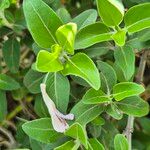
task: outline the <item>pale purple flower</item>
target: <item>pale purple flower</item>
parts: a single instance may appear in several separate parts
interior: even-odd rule
[[[42,83],[40,86],[42,94],[43,99],[48,109],[49,113],[51,117],[53,127],[57,132],[61,132],[61,133],[65,132],[66,128],[67,130],[69,126],[66,121],[67,120],[72,120],[74,119],[74,115],[72,114],[65,115],[58,111],[54,103],[48,95],[46,91],[46,84]]]

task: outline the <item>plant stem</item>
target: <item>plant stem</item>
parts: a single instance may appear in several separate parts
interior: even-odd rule
[[[137,75],[136,76],[136,82],[140,84],[143,82],[143,77],[146,65],[146,62],[149,51],[147,50],[145,50],[142,55],[140,61],[140,63]],[[132,148],[132,135],[134,127],[134,118],[133,116],[129,116],[128,119],[127,125],[125,131],[124,135],[125,134],[126,135],[129,145],[129,150],[133,149]]]

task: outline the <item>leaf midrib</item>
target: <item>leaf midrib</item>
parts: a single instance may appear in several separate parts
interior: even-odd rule
[[[32,3],[31,2],[30,0],[29,3],[30,3],[32,8],[33,8],[34,12],[36,13],[42,24],[46,29],[48,32],[50,36],[51,36],[55,43],[57,43],[57,42],[53,36],[51,32],[45,24],[43,20],[39,14],[36,10]]]

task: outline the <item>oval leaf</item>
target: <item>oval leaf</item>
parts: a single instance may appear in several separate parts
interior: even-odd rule
[[[100,80],[99,73],[95,65],[91,59],[86,55],[83,53],[78,53],[71,58],[69,59],[68,57],[68,60],[65,65],[64,70],[62,71],[64,75],[74,75],[78,76],[82,78],[90,84],[94,89],[98,90],[100,87]]]
[[[18,71],[19,67],[20,50],[20,46],[17,40],[13,39],[11,39],[7,40],[4,44],[2,50],[3,52],[3,56],[6,63],[8,67],[12,73],[16,73]]]
[[[122,134],[117,134],[114,139],[114,146],[115,150],[129,150],[129,147],[128,142],[124,135]]]
[[[117,102],[118,101],[119,101],[127,97],[138,95],[144,92],[145,90],[143,86],[132,82],[124,82],[116,84],[113,88],[113,96]]]
[[[91,138],[93,139],[89,139],[89,143],[90,145],[88,149],[89,150],[97,150],[95,149],[100,150],[105,150],[103,146],[96,138]]]
[[[119,47],[114,51],[115,63],[114,68],[116,72],[118,80],[121,81],[129,81],[132,77],[134,73],[135,69],[135,56],[134,52],[132,48],[128,46],[123,46],[125,47]]]
[[[107,114],[108,114],[114,118],[118,120],[122,119],[123,115],[123,114],[118,108],[118,106],[113,103],[109,105],[108,105],[106,110]]]
[[[83,103],[88,104],[96,104],[110,102],[110,98],[103,92],[100,90],[89,89],[83,97],[83,99],[82,97]]]
[[[75,49],[79,49],[86,48],[100,42],[111,40],[111,36],[112,34],[107,27],[102,23],[98,22],[87,26],[83,28],[77,33],[76,38],[75,45]]]
[[[66,112],[69,101],[70,87],[70,85],[68,79],[66,77],[59,73],[49,73],[47,77],[46,76],[47,80],[46,82],[47,88],[47,92],[50,97],[55,103],[57,107],[58,111],[59,109],[60,111],[65,113]]]
[[[88,9],[90,10],[87,10],[83,12],[74,18],[73,17],[72,22],[76,23],[77,25],[78,30],[79,30],[86,26],[95,22],[97,18],[97,11],[93,9]]]
[[[56,12],[59,17],[60,17],[64,24],[70,22],[71,18],[71,16],[68,11],[65,7],[61,7],[63,8],[59,8]]]
[[[101,87],[103,91],[104,91],[108,94],[110,94],[113,87],[117,82],[117,76],[114,69],[108,64],[104,62],[101,61],[97,61],[98,68],[101,72],[100,74],[101,80],[102,84],[101,82]]]
[[[39,119],[27,122],[22,125],[22,128],[25,133],[30,137],[34,139],[43,143],[51,143],[57,141],[58,139],[61,135],[62,134],[60,134],[54,130],[52,126],[51,121],[49,118],[42,118],[40,119]]]
[[[0,89],[5,90],[11,90],[9,91],[19,89],[20,87],[19,83],[17,82],[12,78],[4,74],[0,74]]]
[[[121,2],[117,0],[97,0],[97,6],[99,14],[103,22],[108,26],[116,26],[120,24],[123,19],[124,13],[124,8]]]
[[[88,145],[87,141],[88,143],[87,138],[87,136],[85,128],[83,128],[79,123],[75,123],[73,124],[65,131],[65,135],[69,136],[80,141],[82,145],[83,144],[85,147],[86,149],[88,147],[87,143]]]
[[[54,44],[58,42],[56,42],[55,33],[58,27],[62,25],[62,23],[61,21],[52,9],[46,4],[41,0],[26,0],[24,1],[23,2],[23,7],[26,20],[28,28],[33,38],[38,45],[44,48],[49,48]]]
[[[35,93],[40,93],[40,84],[42,81],[44,77],[44,74],[38,72],[31,69],[26,73],[26,74],[24,78],[24,84],[28,90],[32,93],[37,94]]]
[[[131,96],[133,97],[126,98],[123,100],[119,102],[117,102],[118,108],[126,114],[128,115],[132,115],[137,117],[141,117],[147,115],[147,114],[149,111],[149,107],[148,103],[144,101],[144,100],[139,97],[135,96]]]
[[[126,26],[129,32],[132,33],[139,31],[143,29],[148,28],[150,27],[150,3],[143,3],[145,4],[140,4],[130,8],[125,15],[124,19],[125,23]]]
[[[72,109],[71,112],[72,113],[75,115],[75,121],[80,123],[81,125],[85,125],[90,122],[98,116],[103,112],[104,108],[102,105],[90,105],[90,104],[88,105],[83,103],[83,101],[78,102]]]

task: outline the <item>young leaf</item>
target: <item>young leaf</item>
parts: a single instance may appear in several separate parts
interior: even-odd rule
[[[94,63],[93,62],[86,54],[82,53],[78,53],[71,58],[67,58],[67,62],[66,63],[63,71],[61,72],[65,75],[74,75],[78,76],[82,78],[90,84],[94,89],[98,90],[100,87],[100,80],[99,73]]]
[[[110,98],[102,91],[100,90],[89,89],[83,97],[82,99],[83,103],[88,104],[98,104],[103,103],[110,102]]]
[[[54,130],[53,129],[51,122],[52,121],[48,118],[40,118],[42,119],[38,119],[24,123],[22,126],[23,131],[30,137],[34,139],[43,143],[51,143],[57,141],[58,139],[61,135],[62,134],[60,134]]]
[[[113,104],[108,105],[106,110],[107,114],[108,114],[114,118],[118,120],[122,119],[123,115],[123,114],[118,108],[118,106],[112,103]]]
[[[146,3],[142,4],[136,5],[130,8],[125,15],[124,19],[126,27],[130,33],[133,33],[150,27],[150,3]]]
[[[117,102],[118,101],[119,101],[127,97],[138,95],[144,92],[145,90],[143,86],[132,82],[124,82],[116,84],[113,88],[113,96]]]
[[[0,122],[1,122],[5,119],[7,112],[7,104],[6,93],[4,91],[0,90]]]
[[[117,107],[126,114],[128,115],[132,115],[137,117],[141,117],[147,115],[147,114],[149,111],[149,107],[148,103],[144,101],[144,100],[139,97],[135,96],[131,96],[133,97],[126,98],[123,100],[119,102],[117,102],[115,103],[119,106]]]
[[[117,76],[114,70],[110,65],[106,63],[101,61],[97,61],[98,68],[101,72],[100,74],[101,80],[101,84],[102,90],[106,92],[107,94],[111,94],[110,93],[113,87],[117,82]]]
[[[56,12],[57,14],[60,18],[64,24],[65,24],[71,21],[71,16],[67,10],[67,8],[66,10],[63,6],[62,8],[59,8]]]
[[[23,2],[23,7],[26,20],[28,28],[33,38],[38,45],[44,48],[49,48],[54,44],[58,42],[56,42],[55,33],[58,27],[62,25],[62,23],[61,21],[52,9],[45,3],[41,0],[26,0],[24,1]]]
[[[58,57],[58,53],[57,55],[58,52],[55,52],[51,53],[45,50],[41,50],[38,54],[37,56],[36,65],[36,69],[41,72],[55,72],[59,71],[63,69],[63,66],[61,62]],[[58,49],[59,51],[59,48]]]
[[[13,39],[10,39],[6,41],[3,46],[2,50],[4,59],[8,67],[12,73],[16,73],[18,71],[19,67],[20,50],[20,46],[17,40]]]
[[[42,81],[44,77],[44,74],[42,73],[40,73],[31,69],[30,69],[26,74],[24,78],[23,82],[27,89],[32,93],[37,94],[35,93],[40,93],[40,84]]]
[[[66,24],[58,28],[56,32],[56,36],[59,43],[65,51],[69,52],[68,53],[73,55],[74,53],[74,46],[75,36],[77,31],[77,27],[75,23],[70,23]]]
[[[80,123],[80,124],[84,126],[88,123],[90,122],[98,116],[103,112],[104,108],[102,105],[90,105],[90,104],[88,105],[83,103],[83,101],[78,102],[72,109],[71,112],[72,113],[75,115],[75,121]]]
[[[88,9],[90,10],[87,10],[83,12],[74,18],[73,17],[72,22],[76,23],[77,25],[78,30],[79,30],[86,26],[95,22],[97,18],[97,11],[93,9]]]
[[[85,128],[83,127],[78,123],[75,123],[73,124],[69,127],[70,128],[65,131],[65,135],[69,136],[80,141],[81,143],[82,144],[83,144],[86,149],[88,146],[87,136]]]
[[[115,150],[129,150],[129,147],[128,142],[124,135],[122,134],[117,134],[114,139],[114,146]]]
[[[0,74],[0,89],[5,90],[11,90],[9,91],[19,89],[20,87],[19,83],[9,76],[8,76],[4,74]]]
[[[111,36],[112,34],[109,29],[109,28],[102,23],[100,22],[96,22],[98,23],[94,23],[87,26],[83,28],[77,33],[75,43],[75,49],[83,49],[93,45],[100,42],[107,41],[111,40]]]
[[[124,8],[122,4],[122,3],[117,0],[97,0],[97,6],[99,14],[103,22],[108,26],[116,26],[120,24],[123,19],[124,13]]]
[[[50,97],[54,102],[56,105],[57,109],[64,113],[66,112],[69,101],[70,87],[70,85],[68,79],[66,77],[59,73],[49,73],[47,77],[46,86],[47,84],[47,92]]]
[[[67,141],[67,142],[60,146],[55,148],[54,150],[77,150],[80,145],[78,144],[77,148],[76,145],[75,141],[71,140],[72,141]]]
[[[89,146],[88,150],[97,150],[95,149],[100,150],[105,150],[102,144],[95,138],[91,139],[89,139]]]
[[[132,48],[128,46],[123,46],[125,47],[119,47],[115,50],[114,55],[115,59],[115,63],[114,68],[116,72],[118,80],[121,81],[129,81],[133,75],[135,70],[135,56]]]
[[[124,46],[125,45],[126,35],[126,31],[124,30],[120,30],[118,31],[112,35],[112,38],[118,46]]]

